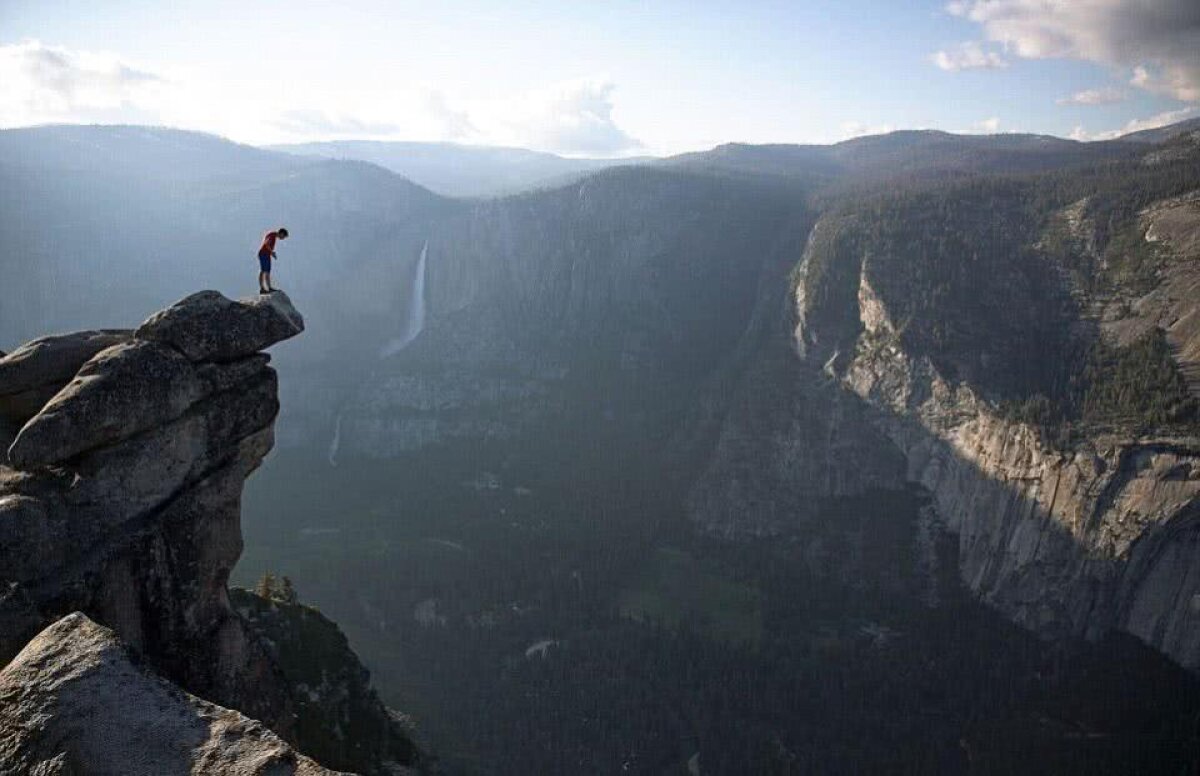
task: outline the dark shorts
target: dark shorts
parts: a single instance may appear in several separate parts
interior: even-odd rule
[[[271,272],[271,255],[268,253],[260,253],[258,256],[261,271],[267,273]]]

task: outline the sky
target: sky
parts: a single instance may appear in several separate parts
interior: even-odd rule
[[[0,128],[56,123],[137,123],[202,130],[254,145],[336,139],[417,140],[519,146],[574,156],[662,155],[709,148],[721,143],[826,143],[896,129],[931,128],[960,132],[1035,132],[1092,141],[1200,115],[1200,0],[836,0],[806,3],[801,0],[527,2],[515,0],[0,0]]]

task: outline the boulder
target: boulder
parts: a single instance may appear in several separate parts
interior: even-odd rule
[[[204,384],[192,364],[173,350],[151,342],[134,341],[114,346],[98,354],[85,364],[72,381],[52,398],[22,429],[9,449],[9,460],[16,467],[25,469],[66,460],[82,452],[127,438],[176,418],[204,395]]]
[[[304,328],[303,319],[285,293],[261,294],[234,302],[215,291],[203,291],[188,296],[170,307],[151,316],[136,331],[135,336],[139,339],[157,342],[173,347],[192,361],[230,361],[253,354],[275,343],[301,333]]]
[[[7,355],[0,354],[0,395],[9,395],[53,383],[66,383],[86,361],[102,350],[130,339],[133,333],[129,330],[112,329],[83,331],[62,335],[44,337],[31,341]]]
[[[68,382],[85,363],[102,350],[130,339],[132,332],[128,330],[94,330],[40,338],[22,346],[7,356],[0,352],[0,424],[5,423],[19,428]]]
[[[197,776],[207,774],[227,776],[327,776],[335,774],[303,756],[259,722],[189,694],[154,673],[137,660],[114,633],[77,612],[60,619],[36,636],[0,673],[0,774],[77,774],[81,776]]]

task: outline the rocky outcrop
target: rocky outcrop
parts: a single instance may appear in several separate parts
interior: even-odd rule
[[[193,295],[170,307],[153,315],[136,330],[135,337],[140,340],[160,343],[173,347],[193,362],[226,362],[235,360],[301,333],[304,328],[303,319],[289,303],[276,303],[287,298],[276,294],[254,297],[237,303],[214,291],[205,291]]]
[[[0,774],[151,776],[188,773],[194,776],[315,776],[335,774],[301,755],[261,723],[187,693],[147,669],[113,631],[97,624],[79,612],[66,616],[37,635],[0,673]]]
[[[189,693],[253,717],[287,740],[296,742],[296,693],[260,636],[250,629],[228,602],[227,579],[241,552],[240,501],[244,480],[261,462],[273,444],[273,423],[279,409],[276,374],[259,350],[303,331],[303,321],[284,293],[233,302],[214,292],[201,292],[152,317],[134,333],[86,333],[32,343],[0,361],[1,385],[55,392],[22,424],[0,465],[0,665],[12,659],[39,630],[76,610],[108,628],[156,671]]]
[[[25,345],[8,355],[0,355],[0,434],[7,430],[12,435],[71,379],[82,365],[98,352],[129,339],[131,332],[120,330],[86,331],[65,335],[40,338]]]
[[[34,630],[75,609],[113,628],[130,645],[148,655],[163,672],[191,692],[255,716],[286,735],[290,730],[292,709],[280,682],[273,681],[267,656],[244,632],[228,605],[224,584],[241,551],[239,504],[242,483],[271,447],[272,422],[278,411],[275,373],[255,350],[242,351],[239,359],[223,363],[191,360],[172,347],[136,338],[100,350],[22,427],[8,451],[8,467],[0,471],[0,556],[8,589],[6,613],[20,615],[21,628],[0,628],[0,660],[10,659]],[[275,296],[246,302],[284,320],[297,317],[286,296]],[[3,360],[13,374],[41,364],[42,359],[17,359],[19,352]],[[193,317],[192,329],[218,326],[222,321]]]

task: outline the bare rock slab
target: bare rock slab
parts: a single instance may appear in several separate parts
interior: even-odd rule
[[[80,367],[100,351],[129,340],[132,335],[132,331],[115,329],[86,331],[40,338],[24,345],[6,356],[0,356],[0,420],[18,428],[37,412],[45,402],[74,377]]]
[[[214,291],[203,291],[191,295],[150,317],[136,331],[135,336],[139,339],[157,342],[174,347],[192,361],[227,361],[245,357],[304,331],[303,318],[283,292],[253,296],[235,302]]]
[[[204,386],[192,364],[173,350],[151,342],[129,342],[109,348],[88,361],[69,384],[55,395],[23,428],[9,449],[9,459],[18,468],[27,468],[66,460],[84,451],[115,442],[178,417],[204,394]]]
[[[62,618],[35,637],[0,674],[0,775],[29,774],[99,776],[333,776],[337,773],[326,769],[300,754],[259,722],[189,694],[142,666],[112,631],[95,623],[79,612]]]

